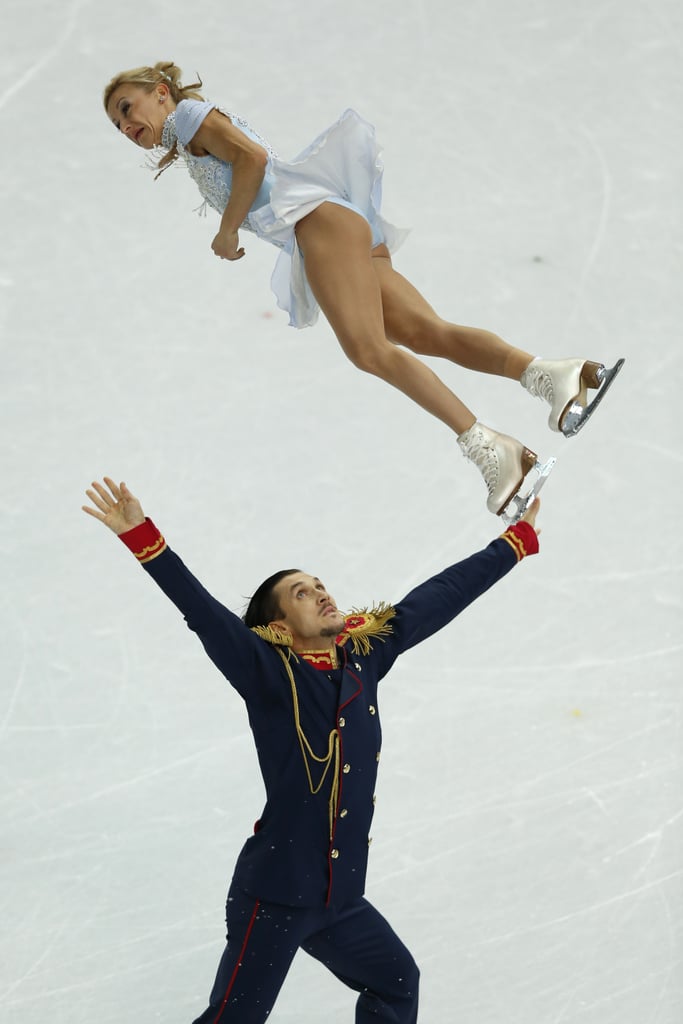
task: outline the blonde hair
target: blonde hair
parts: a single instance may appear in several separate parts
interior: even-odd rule
[[[142,67],[120,72],[112,78],[105,88],[103,94],[104,109],[108,111],[108,105],[114,91],[122,85],[131,85],[141,88],[147,92],[151,92],[160,84],[166,85],[173,100],[176,104],[186,99],[204,100],[203,95],[198,91],[202,86],[201,78],[197,75],[197,81],[184,86],[181,81],[182,70],[173,61],[159,61],[154,66]],[[175,144],[160,160],[158,166],[161,172],[178,158],[177,148]]]

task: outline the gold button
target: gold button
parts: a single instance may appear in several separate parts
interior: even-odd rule
[[[340,813],[340,817],[343,817],[347,816],[348,812],[348,810],[344,808],[345,809],[342,809]]]
[[[336,849],[332,849],[330,855],[332,859],[337,859],[339,856],[339,851]]]
[[[340,717],[339,720],[339,725],[340,727],[344,727],[346,723],[345,724],[345,719],[344,717]]]
[[[369,712],[371,715],[375,715],[376,713],[376,708],[372,705],[370,705],[369,708]]]
[[[378,751],[376,755],[376,761],[379,762],[380,760],[380,752]]]
[[[343,773],[347,774],[350,772],[351,768],[350,764],[346,763],[343,767]]]
[[[368,837],[368,848],[371,845],[373,840],[372,837]]]
[[[376,795],[373,795],[372,799],[373,807],[376,803]]]

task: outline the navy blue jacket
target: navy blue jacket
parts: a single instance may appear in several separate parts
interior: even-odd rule
[[[339,648],[340,670],[327,675],[283,648],[290,672],[277,648],[248,629],[240,618],[212,597],[191,573],[149,522],[122,537],[154,580],[182,613],[189,628],[197,634],[210,658],[245,701],[266,789],[266,803],[253,836],[246,841],[235,866],[234,881],[253,897],[290,906],[319,907],[329,903],[338,907],[364,893],[376,778],[382,745],[377,686],[399,655],[442,628],[513,568],[526,550],[516,537],[506,534],[476,554],[452,566],[415,588],[395,608],[389,635],[372,638],[369,654],[354,654],[348,643]],[[318,761],[305,755],[295,725],[295,697],[300,727]],[[136,551],[135,536],[151,528],[158,539]],[[322,777],[331,734],[336,746],[325,778],[317,793],[313,792]]]

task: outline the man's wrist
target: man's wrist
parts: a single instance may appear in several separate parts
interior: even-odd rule
[[[512,548],[515,552],[518,561],[527,556],[538,553],[539,549],[539,545],[537,533],[530,523],[520,520],[506,530],[502,537]]]
[[[144,563],[157,557],[166,549],[166,541],[152,520],[147,517],[144,522],[120,534],[119,538],[134,555],[139,562]]]

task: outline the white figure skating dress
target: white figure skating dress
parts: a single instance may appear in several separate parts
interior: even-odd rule
[[[270,280],[279,307],[288,312],[290,325],[300,328],[315,324],[320,309],[307,282],[302,254],[296,242],[294,231],[296,223],[325,201],[338,203],[362,215],[371,226],[373,246],[384,243],[393,253],[408,233],[391,225],[380,215],[383,166],[374,128],[350,108],[292,161],[282,161],[266,141],[241,118],[223,111],[233,124],[267,151],[268,163],[263,181],[248,215],[241,226],[282,249]],[[161,145],[169,150],[175,143],[206,203],[222,214],[230,196],[233,166],[211,155],[196,157],[186,149],[211,109],[220,109],[210,102],[183,100],[165,121]]]

